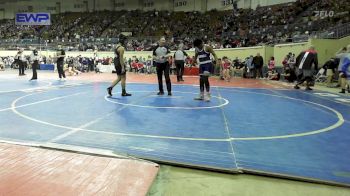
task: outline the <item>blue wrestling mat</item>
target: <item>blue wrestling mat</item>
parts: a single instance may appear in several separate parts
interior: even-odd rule
[[[173,85],[173,96],[157,96],[157,85],[145,84],[129,84],[126,89],[134,95],[132,97],[120,97],[120,86],[116,86],[113,97],[106,97],[107,83],[92,83],[48,81],[31,82],[15,79],[0,80],[0,139],[4,142],[34,143],[43,146],[54,145],[87,147],[112,151],[116,154],[120,154],[167,163],[232,172],[249,172],[350,186],[350,97],[316,91],[310,92],[291,90],[257,89],[212,87],[212,102],[193,101],[199,89],[195,86]]]

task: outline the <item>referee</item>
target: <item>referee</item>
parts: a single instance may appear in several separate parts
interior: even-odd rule
[[[155,48],[153,51],[153,58],[156,65],[157,74],[159,87],[159,91],[157,95],[164,95],[163,84],[163,79],[162,81],[163,75],[163,71],[165,78],[167,87],[168,95],[168,96],[172,96],[171,89],[171,82],[169,74],[170,74],[170,66],[168,60],[169,57],[171,56],[169,48],[165,46],[166,41],[164,37],[162,37],[159,41],[159,43]]]
[[[183,44],[180,44],[177,51],[175,52],[174,56],[175,62],[177,73],[177,82],[184,81],[183,78],[184,71],[185,55],[186,57],[188,56],[186,52],[183,51]]]

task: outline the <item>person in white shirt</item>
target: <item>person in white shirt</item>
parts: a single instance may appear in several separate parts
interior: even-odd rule
[[[153,58],[155,62],[157,69],[157,73],[158,81],[159,91],[157,95],[164,95],[163,82],[163,78],[162,80],[163,74],[165,77],[168,94],[168,96],[172,96],[171,89],[170,71],[170,66],[168,60],[168,59],[171,55],[170,54],[170,50],[166,45],[166,40],[163,36],[159,41],[158,45],[154,48],[153,53]]]
[[[1,57],[0,58],[0,71],[4,71],[5,69],[4,63]]]
[[[177,82],[184,81],[183,79],[184,67],[185,60],[188,55],[187,54],[183,49],[183,44],[180,44],[177,51],[174,54],[174,61],[176,66],[177,76]]]

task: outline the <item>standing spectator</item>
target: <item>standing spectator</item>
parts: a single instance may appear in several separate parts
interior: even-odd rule
[[[254,63],[253,60],[254,58],[251,54],[250,57],[249,56],[246,60],[247,71],[246,76],[248,78],[254,78],[256,77],[255,73],[256,74]]]
[[[317,53],[313,45],[308,50],[301,52],[298,56],[296,60],[298,68],[299,68],[299,74],[302,74],[302,78],[299,81],[295,86],[294,88],[296,89],[300,89],[299,85],[305,82],[306,80],[306,90],[312,90],[310,87],[310,85],[313,79],[312,80],[313,74],[314,70],[316,70],[317,72],[318,68],[318,60]],[[313,71],[313,66],[314,64],[314,69]]]
[[[152,73],[152,65],[153,67],[152,62],[152,57],[150,56],[148,56],[148,58],[146,62],[146,71],[148,74]]]
[[[166,42],[165,38],[163,36],[159,41],[158,45],[157,45],[153,51],[153,57],[156,64],[157,70],[157,75],[158,79],[159,89],[158,95],[164,95],[163,84],[163,74],[164,74],[166,81],[168,96],[172,95],[171,91],[171,87],[170,72],[170,66],[168,60],[170,56],[170,52],[169,47],[165,46]]]
[[[262,56],[260,56],[260,53],[257,53],[257,56],[254,57],[253,61],[256,71],[256,77],[259,78],[263,78],[263,70],[262,72],[264,62]]]
[[[273,70],[275,67],[275,60],[273,56],[272,56],[269,61],[268,63],[268,67],[269,71]]]
[[[222,63],[223,75],[225,81],[229,82],[231,77],[230,72],[231,67],[231,63],[229,59],[225,56],[224,55]]]

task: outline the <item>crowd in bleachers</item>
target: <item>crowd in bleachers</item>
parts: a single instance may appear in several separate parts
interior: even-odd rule
[[[266,64],[261,54],[257,53],[255,56],[251,55],[242,60],[237,57],[224,56],[224,57],[218,59],[220,63],[214,63],[213,75],[217,76],[221,79],[229,82],[231,77],[235,77],[255,79],[262,79],[280,81],[284,81],[292,84],[300,79],[300,71],[298,67],[296,67],[297,62],[296,55],[292,53],[288,53],[285,57],[282,62],[276,62],[274,56],[270,57]],[[94,72],[98,73],[105,72],[111,72],[113,68],[113,57],[99,57],[96,54],[92,57],[85,57],[80,55],[76,57],[68,56],[65,58],[64,69],[69,76],[78,75],[83,72]],[[346,48],[340,51],[330,59],[322,66],[316,67],[314,81],[318,82],[325,83],[327,87],[337,87],[341,84],[336,82],[340,80],[340,71],[339,73],[340,58],[339,54],[348,53]],[[127,70],[130,72],[145,74],[153,74],[157,72],[151,55],[144,57],[133,56],[132,58],[124,59]],[[10,68],[14,69],[19,68],[13,56],[6,57],[0,57],[0,71],[6,68]],[[195,66],[198,70],[198,65],[193,56],[187,56],[185,60],[185,68],[191,69]],[[40,64],[54,64],[56,59],[50,56],[40,56]],[[170,57],[168,61],[171,66],[170,70],[172,74],[176,75],[176,68],[174,60]],[[26,67],[30,68],[31,63],[30,62],[29,56],[27,56]]]
[[[114,38],[122,32],[129,32],[132,36],[127,45],[127,50],[150,50],[152,46],[159,36],[166,36],[170,41],[170,46],[174,47],[179,41],[184,43],[184,49],[191,48],[191,44],[194,38],[202,37],[215,48],[229,48],[279,43],[306,38],[316,32],[342,24],[350,22],[350,1],[346,0],[298,0],[297,2],[261,7],[254,9],[238,9],[226,11],[209,11],[205,13],[195,12],[141,11],[102,11],[91,13],[66,13],[52,16],[52,26],[16,26],[13,20],[0,20],[0,39],[40,39],[46,42],[61,42],[72,50],[79,50],[98,49],[102,51],[112,50],[114,42],[109,39]],[[335,13],[330,17],[318,17],[313,11],[333,11]],[[107,38],[104,42],[97,38]],[[90,43],[85,42],[88,38]]]

